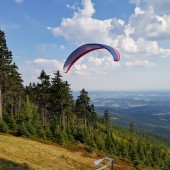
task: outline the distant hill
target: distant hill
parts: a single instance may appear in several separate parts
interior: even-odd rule
[[[89,91],[89,96],[91,99],[91,101],[94,105],[96,110],[99,115],[101,114],[102,115],[105,110],[109,111],[111,117],[111,121],[115,124],[126,126],[129,126],[130,122],[134,122],[136,128],[143,130],[147,132],[155,134],[170,139],[170,91]],[[78,94],[78,92],[74,92],[74,93],[75,98]]]
[[[101,158],[102,155],[98,155],[97,153],[89,153],[86,151],[77,147],[78,148],[74,148],[74,151],[69,150],[58,145],[51,144],[47,144],[27,139],[26,138],[16,137],[8,135],[2,135],[1,133],[0,138],[0,170],[22,170],[20,169],[27,170],[35,169],[38,170],[76,170],[92,170],[96,169],[93,162],[95,160]],[[116,158],[115,165],[116,170],[135,170],[130,161],[124,160],[117,160]]]

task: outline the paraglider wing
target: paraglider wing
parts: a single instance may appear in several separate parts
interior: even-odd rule
[[[91,107],[88,102],[87,104],[86,102],[86,107],[89,112],[91,112]]]
[[[115,49],[107,45],[103,44],[85,44],[79,47],[74,51],[70,54],[65,63],[63,68],[65,73],[67,73],[76,61],[83,56],[88,53],[95,50],[101,49],[105,49],[109,51],[112,55],[114,59],[114,61],[118,61],[120,60],[120,56],[119,52]]]

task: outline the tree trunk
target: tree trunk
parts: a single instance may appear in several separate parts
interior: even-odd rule
[[[0,87],[0,120],[2,120],[2,93],[1,84]]]
[[[66,118],[65,113],[62,102],[61,105],[61,123],[64,129],[65,129],[66,123]]]
[[[87,117],[85,112],[84,122],[85,130],[87,127]]]

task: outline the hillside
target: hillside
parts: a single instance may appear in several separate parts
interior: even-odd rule
[[[19,137],[17,137],[6,135],[2,135],[1,133],[0,138],[0,169],[3,170],[7,169],[10,170],[27,169],[46,170],[51,169],[62,170],[69,170],[74,169],[80,170],[87,169],[91,170],[96,168],[93,163],[94,159],[95,160],[100,158],[94,153],[88,153],[85,151],[78,149],[80,150],[74,151],[74,152],[60,146],[58,146],[50,144],[46,144]],[[131,166],[131,164],[129,161],[117,160],[115,162],[115,169],[118,170],[135,170],[135,168]]]
[[[74,100],[71,87],[68,81],[63,80],[62,76],[59,70],[55,70],[52,75],[48,75],[43,69],[37,78],[38,82],[30,82],[28,86],[24,87],[22,77],[18,70],[18,68],[12,58],[12,52],[8,50],[4,32],[0,30],[0,58],[1,62],[0,71],[0,133],[13,135],[18,137],[0,135],[0,169],[4,170],[7,169],[57,169],[96,169],[92,161],[110,155],[115,159],[115,170],[133,170],[134,168],[143,166],[166,170],[170,170],[170,159],[169,146],[166,141],[160,143],[161,139],[144,135],[138,132],[133,122],[135,115],[143,115],[138,117],[138,121],[148,123],[140,119],[145,115],[146,120],[156,120],[156,122],[150,121],[149,125],[155,122],[157,127],[160,120],[163,127],[169,127],[169,100],[159,100],[163,106],[156,102],[150,102],[152,98],[156,99],[155,95],[151,97],[141,98],[141,93],[137,98],[133,96],[127,98],[125,93],[121,93],[124,97],[122,99],[115,93],[118,103],[115,103],[113,99],[101,99],[97,102],[93,98],[89,97],[89,93],[83,87]],[[123,120],[127,120],[127,117],[117,117],[122,113],[126,116],[130,112],[129,128],[122,128]],[[113,119],[120,120],[121,126],[116,126],[112,124]],[[161,109],[155,113],[155,106]],[[27,139],[33,139],[44,142],[31,141]],[[162,134],[170,131],[160,131]],[[115,111],[109,107],[114,106]],[[118,113],[116,116],[111,113]],[[149,107],[149,111],[145,112]],[[125,105],[122,104],[124,100]]]

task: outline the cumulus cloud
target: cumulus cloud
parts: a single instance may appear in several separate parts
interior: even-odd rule
[[[119,46],[122,51],[123,52],[128,56],[129,54],[129,56],[133,54],[133,55],[140,56],[144,57],[153,56],[165,57],[170,56],[170,49],[166,49],[162,48],[159,47],[157,42],[155,41],[148,41],[143,38],[140,38],[136,40],[132,39],[134,38],[123,36],[118,36],[116,42],[117,46]]]
[[[148,61],[149,60],[136,60],[134,61],[130,61],[125,63],[125,66],[130,67],[151,67],[156,66],[156,64]]]
[[[43,70],[47,73],[46,74],[51,76],[52,77],[54,76],[54,72],[58,71],[59,69],[61,76],[64,72],[63,71],[63,62],[59,61],[60,60],[53,59],[49,60],[41,58],[39,58],[32,60],[28,61],[24,61],[26,62],[20,67],[20,69],[23,73],[23,75],[24,85],[28,85],[30,82],[34,82],[35,83],[39,82],[38,77],[39,77],[42,70]]]
[[[37,68],[48,68],[49,69],[50,67],[50,70],[60,70],[60,72],[63,68],[63,63],[57,60],[53,59],[54,60],[50,60],[38,58],[32,61],[28,61],[28,63],[33,64],[37,66],[39,67]]]
[[[160,41],[164,41],[165,39],[170,38],[170,29],[168,29],[170,26],[170,15],[165,15],[160,10],[157,14],[158,8],[157,10],[156,4],[158,5],[163,1],[143,0],[130,0],[131,3],[135,3],[136,7],[134,11],[127,21],[120,19],[115,17],[103,20],[97,19],[93,17],[95,10],[95,4],[92,3],[92,0],[82,0],[82,8],[74,8],[75,11],[72,17],[68,18],[63,18],[59,26],[55,27],[47,27],[55,37],[64,37],[66,41],[73,44],[80,45],[86,43],[104,43],[113,46],[120,51],[121,57],[126,57],[130,60],[125,64],[129,67],[137,66],[141,67],[142,66],[149,67],[155,64],[148,62],[148,57],[170,57],[170,49],[167,49],[160,46]],[[100,59],[93,56],[89,58],[88,62],[91,66],[90,69],[84,65],[76,63],[75,68],[75,72],[79,73],[88,74],[96,69],[97,67],[98,73],[101,69],[103,73],[105,67],[99,67],[101,64],[111,66],[106,68],[116,68],[119,66],[114,64],[116,63],[110,61],[110,55],[104,55],[104,57]],[[134,61],[134,57],[141,57],[144,59],[143,61],[139,60]],[[169,1],[163,0],[166,4]]]
[[[136,4],[136,6],[140,6],[145,9],[151,6],[154,8],[155,12],[159,15],[163,15],[168,14],[169,16],[170,12],[169,8],[170,4],[170,1],[168,0],[131,0],[128,2]]]
[[[46,27],[53,33],[54,36],[62,36],[68,41],[75,44],[80,44],[92,42],[99,42],[108,43],[112,41],[112,39],[109,34],[109,31],[113,31],[113,28],[120,30],[121,25],[122,27],[122,22],[119,20],[114,20],[110,19],[106,20],[99,20],[95,19],[92,17],[95,12],[94,5],[91,1],[92,0],[83,0],[82,3],[84,8],[82,9],[78,8],[77,12],[75,12],[73,17],[71,18],[63,18],[60,26],[54,28],[50,27]]]
[[[86,75],[90,75],[91,73],[96,74],[104,74],[106,73],[106,69],[107,71],[109,70],[113,70],[120,67],[120,63],[118,62],[113,61],[113,59],[110,55],[110,57],[104,56],[106,57],[98,57],[90,55],[91,56],[85,57],[87,58],[82,58],[75,63],[71,70],[71,72],[73,72],[77,74]]]
[[[134,30],[133,34],[133,38],[137,38],[142,37],[149,40],[160,40],[169,39],[170,37],[170,28],[169,30],[170,24],[170,15],[159,15],[155,14],[154,8],[150,6],[147,9],[143,10],[139,7],[136,7],[134,11],[134,14],[131,15],[129,20],[129,24]]]

